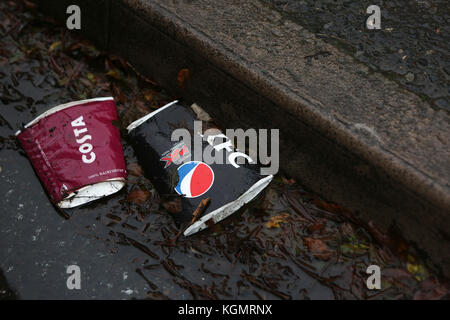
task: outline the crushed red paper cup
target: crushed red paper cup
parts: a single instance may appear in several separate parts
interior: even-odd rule
[[[62,208],[72,208],[112,194],[118,191],[125,185],[126,174],[126,166],[119,131],[112,122],[118,119],[115,104],[112,97],[75,101],[57,106],[45,112],[26,125],[16,135],[51,199],[56,205]]]

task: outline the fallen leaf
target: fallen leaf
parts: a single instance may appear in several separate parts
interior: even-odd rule
[[[174,214],[180,213],[182,211],[181,200],[178,196],[177,198],[176,198],[172,200],[168,200],[163,202],[162,205],[169,213]]]
[[[369,247],[363,244],[345,243],[346,244],[342,244],[340,247],[341,250],[344,255],[358,255],[365,254],[369,248]]]
[[[202,199],[195,211],[193,213],[192,218],[189,224],[184,228],[178,232],[176,236],[172,239],[171,238],[171,242],[173,245],[184,232],[186,230],[199,219],[199,218],[204,212],[209,205],[211,199],[209,198],[204,198],[206,199]],[[209,219],[207,223],[212,220],[213,219]]]
[[[287,213],[282,213],[279,215],[271,217],[269,221],[266,223],[266,227],[269,228],[280,228],[280,226],[281,224],[286,222],[286,220],[289,216],[289,214]]]
[[[205,212],[205,211],[209,205],[211,200],[209,197],[208,198],[202,199],[195,211],[193,213],[193,217],[191,222],[189,223],[192,224]]]
[[[96,81],[94,74],[90,73],[88,73],[87,76],[88,80],[93,83],[97,82]]]
[[[403,259],[405,258],[408,251],[409,245],[400,234],[395,225],[391,226],[386,235],[378,230],[372,220],[368,222],[367,227],[369,232],[376,241],[381,244],[387,247],[395,254]]]
[[[308,227],[309,232],[314,233],[312,232],[317,232],[323,230],[326,225],[326,221],[325,219],[321,219],[310,225]]]
[[[150,196],[152,194],[148,191],[140,190],[133,190],[128,194],[127,199],[128,202],[136,203],[140,204],[146,202]]]
[[[49,48],[49,52],[52,52],[61,45],[61,41],[55,41]]]
[[[153,100],[153,96],[152,93],[148,92],[147,92],[145,93],[144,94],[144,99],[148,102],[152,101]]]
[[[197,104],[195,103],[194,102],[191,106],[191,108],[195,113],[198,119],[202,121],[208,122],[212,120],[211,116],[202,108]]]
[[[325,243],[322,240],[318,239],[314,239],[309,237],[305,237],[307,238],[304,238],[305,243],[310,251],[319,252],[321,252],[327,249],[327,247]]]
[[[333,253],[332,251],[328,250],[328,248],[324,241],[317,239],[307,237],[303,239],[310,252],[317,258],[323,260],[328,260]]]
[[[106,75],[111,77],[117,80],[123,79],[122,78],[122,73],[117,69],[113,69],[109,71],[106,74]]]
[[[428,273],[424,265],[417,262],[415,258],[411,255],[408,255],[407,260],[408,260],[406,265],[407,269],[414,277],[417,281],[421,281],[425,280],[428,276]]]
[[[188,80],[190,76],[190,72],[189,69],[181,69],[178,73],[177,80],[180,87],[180,88],[184,89],[187,81]]]

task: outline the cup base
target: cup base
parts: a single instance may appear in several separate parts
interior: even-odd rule
[[[87,203],[107,196],[115,193],[122,189],[125,185],[125,179],[121,178],[120,179],[116,179],[105,181],[100,182],[80,188],[80,189],[74,192],[64,199],[57,204],[59,207],[64,209],[73,208]]]

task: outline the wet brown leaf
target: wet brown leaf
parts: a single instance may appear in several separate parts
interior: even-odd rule
[[[417,261],[415,257],[411,255],[408,255],[407,260],[407,270],[413,275],[416,280],[421,281],[425,280],[429,276],[428,271],[427,271],[425,266]]]
[[[266,223],[266,227],[269,228],[280,228],[281,224],[286,222],[286,220],[289,216],[289,214],[287,213],[282,213],[278,215],[271,217],[269,221]]]
[[[106,74],[106,75],[111,77],[117,80],[119,80],[123,78],[123,75],[121,71],[115,68],[111,70],[109,70]]]
[[[325,219],[321,219],[310,225],[308,227],[309,232],[314,233],[314,232],[318,232],[322,230],[323,230],[326,225],[326,221]]]
[[[308,248],[311,253],[317,258],[323,260],[327,260],[332,256],[333,252],[329,250],[325,242],[319,239],[309,238],[311,237],[306,237],[305,239],[304,237],[304,242]]]
[[[205,211],[209,205],[211,201],[212,200],[208,197],[209,198],[202,199],[195,211],[193,213],[193,217],[190,223],[191,224],[193,224]]]
[[[48,51],[51,52],[52,52],[58,48],[61,44],[61,41],[55,41],[54,44],[53,42],[51,46],[50,46]]]
[[[139,190],[134,190],[130,192],[127,197],[127,201],[129,202],[141,204],[147,201],[151,194],[149,191]]]
[[[93,83],[95,84],[96,83],[96,79],[94,74],[89,72],[87,75],[88,80]]]
[[[182,210],[181,203],[181,199],[178,197],[171,200],[164,201],[162,204],[162,205],[169,213],[174,214],[180,213]]]
[[[189,69],[181,69],[178,73],[177,79],[179,87],[183,89],[184,89],[186,85],[186,83],[190,76],[190,72]]]
[[[144,98],[147,102],[151,102],[152,101],[154,97],[152,93],[149,91],[145,91],[144,94]]]
[[[406,259],[407,252],[409,247],[406,241],[403,239],[394,226],[390,228],[387,234],[384,234],[378,230],[372,221],[369,221],[368,225],[367,223],[368,230],[373,237],[381,244],[387,247],[394,253],[399,256],[403,259]]]

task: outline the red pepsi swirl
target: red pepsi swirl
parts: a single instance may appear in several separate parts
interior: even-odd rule
[[[179,180],[175,190],[178,194],[182,195],[188,198],[194,198],[202,195],[210,189],[214,182],[214,173],[210,166],[202,162],[196,161],[192,161],[182,165],[177,169],[178,173]]]

